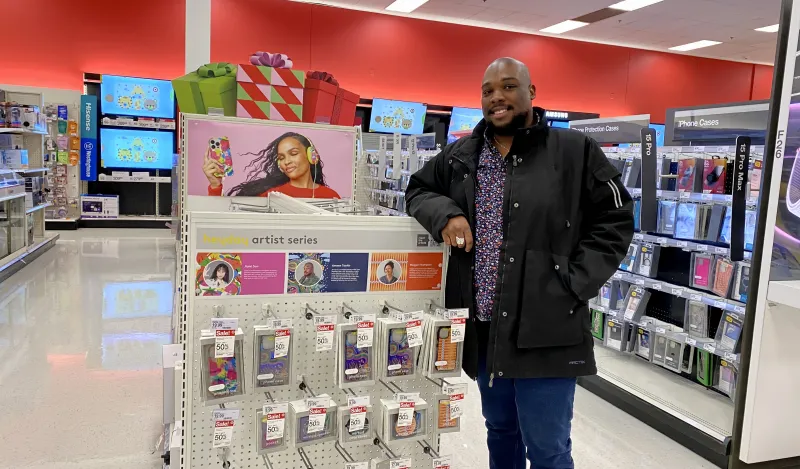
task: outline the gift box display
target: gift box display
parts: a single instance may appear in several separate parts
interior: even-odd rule
[[[303,120],[304,89],[306,82],[306,76],[304,71],[291,69],[291,60],[283,54],[274,54],[258,52],[251,57],[251,64],[239,65],[236,78],[237,84],[236,99],[237,97],[236,116],[242,117],[299,122]]]
[[[181,112],[188,113],[207,114],[209,108],[222,109],[225,116],[236,116],[236,66],[228,63],[221,62],[204,65],[198,68],[198,70],[173,80],[172,83],[179,106]]]
[[[330,74],[326,72],[308,72],[305,87],[303,110],[303,121],[313,123],[326,123],[337,125],[353,126],[355,119],[355,110],[359,99],[359,95],[340,88],[337,80]]]

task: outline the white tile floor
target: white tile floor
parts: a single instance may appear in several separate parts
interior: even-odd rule
[[[169,340],[172,285],[156,282],[169,282],[175,261],[171,236],[168,230],[93,230],[61,233],[61,239],[56,246],[0,286],[0,468],[29,469],[151,469],[161,467],[158,453],[152,453],[161,428],[161,345]],[[711,464],[638,421],[579,387],[573,425],[574,457],[578,469],[635,468],[713,468]],[[458,469],[484,469],[488,467],[485,437],[476,387],[472,384],[462,433],[443,436],[444,453],[455,454]],[[165,294],[130,295],[141,282],[151,282],[146,290]]]

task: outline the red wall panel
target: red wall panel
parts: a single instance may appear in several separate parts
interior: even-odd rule
[[[754,69],[752,89],[752,99],[755,100],[769,99],[771,95],[773,75],[773,66],[758,65],[754,65]]]
[[[51,0],[0,0],[0,11],[6,27],[4,45],[0,54],[0,83],[21,85],[73,89],[82,89],[84,72],[104,73],[161,78],[175,78],[184,72],[185,0],[139,0],[135,2],[100,0],[55,1]],[[16,32],[7,29],[12,24],[26,26]]]

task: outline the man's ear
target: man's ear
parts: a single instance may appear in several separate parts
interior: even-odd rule
[[[530,87],[531,100],[534,100],[536,97],[536,89],[535,85],[531,84]]]

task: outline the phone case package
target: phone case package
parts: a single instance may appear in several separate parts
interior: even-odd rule
[[[631,243],[628,248],[627,253],[620,264],[619,268],[629,272],[633,272],[635,266],[639,251],[639,244],[635,243]]]
[[[603,312],[591,308],[591,332],[593,336],[597,339],[602,341],[604,337],[604,326],[605,322],[604,318],[605,316]]]
[[[294,347],[294,331],[293,327],[274,329],[267,326],[254,326],[254,348],[253,385],[256,389],[268,391],[287,389],[291,387],[293,367]],[[276,333],[278,338],[277,342],[279,349],[276,353]]]
[[[635,349],[634,350],[635,354],[649,361],[652,361],[653,348],[651,339],[653,336],[653,332],[647,327],[639,326],[637,329]]]
[[[708,305],[701,302],[687,300],[685,308],[684,327],[689,336],[699,338],[708,338],[709,323]]]
[[[289,415],[287,418],[287,427],[292,435],[291,442],[294,448],[298,448],[328,441],[332,441],[337,439],[337,418],[338,408],[335,402],[324,394],[317,398],[329,398],[329,404],[326,411],[324,423],[318,431],[310,431],[309,425],[310,411],[305,399],[291,402],[289,406]]]
[[[677,186],[677,190],[683,192],[690,192],[694,191],[695,181],[696,159],[692,158],[683,158],[678,161]]]
[[[677,205],[677,214],[674,234],[675,238],[684,239],[697,239],[698,237],[699,226],[698,213],[698,205],[691,203],[682,203]]]
[[[703,193],[714,194],[725,194],[726,171],[728,162],[727,159],[721,158],[716,158],[714,159],[707,159],[703,160],[703,178],[702,185]]]
[[[637,232],[641,231],[641,200],[637,198],[634,202],[634,230]]]
[[[658,269],[658,264],[661,248],[660,246],[652,243],[642,243],[639,248],[639,253],[637,257],[636,265],[634,272],[640,275],[652,278],[656,276]]]
[[[267,429],[270,423],[262,408],[256,411],[256,434],[259,442],[257,449],[258,454],[267,454],[285,450],[288,446],[285,431],[283,437],[272,439],[267,439],[268,430]],[[283,404],[287,406],[286,409],[288,412],[288,404]],[[286,413],[284,413],[284,418],[286,418]]]
[[[682,368],[683,350],[685,344],[681,341],[675,338],[667,336],[663,366],[672,371],[680,373]]]
[[[714,388],[727,395],[732,399],[735,399],[736,386],[738,374],[738,372],[733,363],[725,360],[719,360],[719,366],[714,378]]]
[[[675,231],[676,216],[677,206],[677,202],[673,201],[659,201],[658,220],[658,232],[669,235],[674,235]]]
[[[350,430],[350,408],[346,406],[340,406],[338,410],[339,419],[338,438],[340,444],[344,446],[358,444],[372,444],[374,437],[374,425],[375,419],[372,405],[367,405],[364,420],[363,428]]]
[[[695,235],[694,239],[698,240],[702,240],[706,238],[712,213],[713,205],[698,205],[697,212],[698,226]]]
[[[651,362],[661,365],[664,365],[665,359],[667,352],[667,347],[668,337],[664,334],[656,332],[655,336],[655,340],[652,341],[653,346],[652,357]]]
[[[375,383],[375,362],[374,347],[358,347],[358,331],[357,324],[337,324],[337,362],[336,366],[337,382],[341,390],[362,387],[372,387]]]
[[[424,358],[422,367],[429,378],[440,378],[461,376],[463,349],[463,342],[452,342],[452,327],[450,319],[446,319],[430,315],[425,315],[425,328],[423,334],[423,346],[422,351]]]
[[[718,257],[715,259],[712,292],[722,297],[727,298],[731,291],[731,287],[735,271],[735,265],[729,260],[723,257]]]
[[[627,294],[630,284],[627,282],[619,280],[612,280],[612,287],[610,299],[608,308],[612,310],[619,310],[623,305],[624,300]]]
[[[633,323],[638,323],[645,314],[647,303],[651,294],[643,287],[639,286],[631,286],[628,291],[624,304],[623,315],[625,321]]]
[[[681,367],[680,371],[683,373],[692,374],[694,366],[695,360],[695,352],[696,348],[684,343],[682,350],[682,360]]]
[[[728,311],[724,311],[717,329],[715,340],[725,349],[732,352],[735,351],[740,338],[743,326],[743,318],[737,314]]]
[[[377,363],[379,372],[376,376],[385,381],[392,381],[415,376],[416,371],[416,361],[417,347],[410,347],[407,337],[406,322],[396,320],[392,318],[379,318],[376,322],[377,349],[378,357]]]
[[[626,163],[626,167],[623,176],[624,176],[623,181],[625,187],[634,188],[641,188],[641,159],[633,158]]]
[[[460,432],[460,417],[452,418],[450,416],[450,396],[443,394],[438,394],[434,396],[434,401],[436,404],[434,419],[434,429],[437,434]]]
[[[755,236],[757,221],[757,212],[753,210],[747,210],[745,214],[745,225],[744,230],[745,232],[744,249],[748,251],[753,251]]]
[[[692,288],[704,290],[710,290],[713,283],[713,268],[712,268],[714,259],[712,255],[699,253],[694,253],[692,256],[692,277],[691,284]]]
[[[751,267],[749,263],[743,262],[738,262],[736,268],[736,274],[733,287],[732,299],[742,302],[748,302],[748,290],[750,279],[750,271]]]
[[[601,288],[598,297],[600,306],[607,308],[609,307],[612,289],[612,281],[607,281]]]
[[[210,330],[202,330],[200,341],[202,360],[201,398],[205,405],[215,405],[240,399],[245,392],[244,370],[243,359],[243,331],[239,328],[235,334],[234,349],[234,356],[215,358],[215,337]]]
[[[387,443],[405,442],[414,441],[420,441],[427,438],[429,422],[429,411],[427,402],[421,399],[416,400],[412,418],[409,425],[405,426],[398,426],[398,417],[400,409],[399,402],[389,399],[381,399],[380,404],[380,409],[377,415],[379,421],[377,427],[382,440]]]
[[[627,328],[624,323],[617,321],[614,319],[608,319],[606,322],[605,345],[610,348],[620,351],[625,351],[627,347]]]
[[[696,350],[696,368],[697,372],[696,374],[698,382],[707,386],[712,386],[713,368],[713,355],[709,352],[698,347]]]
[[[722,227],[728,208],[723,205],[712,205],[707,229],[704,238],[706,241],[717,242],[719,239]]]

